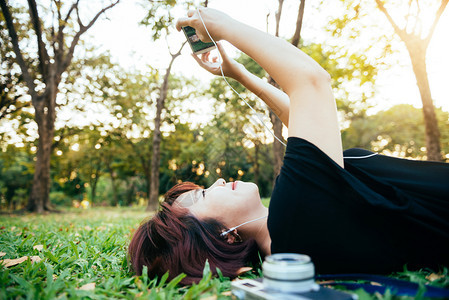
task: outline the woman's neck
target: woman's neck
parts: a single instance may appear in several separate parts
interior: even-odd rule
[[[237,229],[239,233],[243,239],[255,239],[256,242],[260,250],[265,256],[271,254],[271,240],[268,229],[267,224],[267,218],[262,218],[258,220],[244,226],[240,229],[241,230]],[[257,215],[253,214],[255,217],[254,219],[266,216],[268,216],[268,208],[264,207],[259,212],[258,210]]]
[[[263,225],[262,223],[259,230],[256,234],[255,239],[258,246],[262,253],[266,256],[271,254],[271,237],[270,237],[267,225],[267,218],[266,218],[264,219],[263,220]]]

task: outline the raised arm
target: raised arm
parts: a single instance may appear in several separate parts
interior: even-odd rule
[[[329,74],[307,55],[286,41],[263,32],[237,21],[225,14],[216,10],[207,8],[201,8],[196,11],[189,11],[187,18],[179,19],[176,25],[178,30],[183,26],[190,26],[195,28],[199,37],[203,41],[210,41],[199,14],[199,12],[209,32],[216,41],[226,40],[250,56],[273,77],[286,93],[290,99],[289,127],[289,136],[303,138],[314,144],[341,166],[343,167],[342,147],[335,103],[330,84]]]
[[[284,125],[288,127],[289,110],[290,100],[287,94],[248,71],[245,67],[228,56],[221,43],[222,42],[217,42],[217,46],[223,60],[221,64],[222,69],[225,76],[232,78],[238,81],[267,104],[274,113],[280,118]],[[199,65],[214,75],[221,76],[220,64],[217,57],[210,59],[210,52],[201,55],[201,59],[193,53],[192,55]]]

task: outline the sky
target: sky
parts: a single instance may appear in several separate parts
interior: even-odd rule
[[[150,29],[138,25],[138,21],[142,19],[146,12],[133,1],[124,1],[107,13],[108,20],[100,20],[89,32],[101,49],[110,51],[112,58],[126,68],[141,68],[149,65],[164,70],[168,64],[169,56],[165,39],[155,43],[151,41]],[[400,63],[380,73],[377,82],[378,92],[375,99],[380,109],[385,109],[395,104],[408,103],[418,107],[422,106],[416,82],[405,47],[402,47]],[[427,53],[428,72],[432,95],[435,104],[449,111],[449,95],[447,88],[449,81],[449,7],[443,15],[435,32]],[[274,22],[273,16],[277,6],[277,1],[269,0],[229,0],[223,1],[211,0],[209,6],[223,11],[238,20],[265,31],[267,30],[266,19],[267,12],[271,11],[270,23],[271,33]],[[328,15],[314,13],[309,0],[306,4],[305,13],[301,35],[306,40],[320,42],[327,37],[323,33],[322,24],[326,24]],[[197,65],[190,56],[190,49],[185,47],[183,54],[175,63],[173,73],[196,77],[206,84],[213,77]],[[295,23],[297,11],[297,1],[287,1],[284,6],[281,28],[281,35],[290,36],[293,34],[289,30]],[[168,42],[173,52],[177,51],[177,47],[184,38],[182,33],[174,33],[168,38]],[[227,50],[232,54],[236,53],[232,46],[226,45]],[[174,14],[179,17],[184,15],[185,11],[175,11]],[[328,11],[332,12],[332,1],[327,1]]]

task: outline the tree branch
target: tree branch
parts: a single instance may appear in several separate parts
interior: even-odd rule
[[[0,98],[0,120],[7,116],[15,113],[20,111],[22,108],[31,106],[29,101],[25,102],[18,102],[18,100],[24,95],[19,95],[14,97],[13,99],[9,99],[5,97],[3,97],[3,94]],[[11,109],[11,105],[12,106],[16,107],[13,109]],[[2,87],[0,86],[0,88],[4,88]]]
[[[55,137],[51,146],[52,150],[53,150],[60,145],[59,144],[64,140],[62,139],[72,136],[76,134],[78,134],[83,131],[81,130],[83,129],[79,128],[70,127],[66,125],[59,130],[59,134],[56,136],[55,134]],[[55,138],[58,137],[58,139]]]
[[[53,2],[51,2],[50,5],[50,9],[52,14],[51,31],[51,46],[55,54],[56,51],[55,46],[55,41],[56,39],[54,21],[52,20],[55,20],[55,12],[53,8]]]
[[[406,38],[408,34],[406,33],[405,29],[403,29],[399,28],[397,24],[394,21],[384,6],[381,0],[375,0],[379,8],[385,15],[397,34],[399,35],[402,40],[406,40],[408,38]]]
[[[439,21],[441,16],[445,9],[449,1],[449,0],[442,0],[441,3],[441,4],[435,15],[435,18],[430,30],[429,31],[428,35],[424,39],[427,44],[431,42],[430,41],[432,37],[436,27]]]
[[[278,9],[275,14],[276,22],[275,36],[277,36],[278,38],[279,34],[280,20],[282,12],[284,0],[278,0]]]
[[[37,7],[35,0],[28,0],[29,10],[30,15],[34,30],[36,34],[38,46],[39,64],[40,69],[44,82],[47,83],[48,78],[48,68],[49,58],[47,50],[42,38],[41,22],[39,18]]]
[[[77,20],[78,24],[80,27],[80,32],[82,29],[83,31],[85,27],[81,20],[79,13],[79,8],[77,5],[76,10]]]
[[[11,40],[13,46],[13,50],[16,56],[16,60],[22,72],[23,77],[27,85],[30,94],[33,100],[37,99],[37,94],[35,90],[35,85],[33,79],[30,74],[27,66],[24,60],[19,46],[17,33],[16,33],[10,12],[8,7],[6,4],[5,0],[0,0],[0,6],[3,12],[6,24]]]
[[[80,0],[77,0],[71,7],[67,13],[66,18],[65,16],[64,21],[61,28],[62,28],[63,30],[68,22],[68,18],[69,20],[70,16],[74,9],[78,7],[79,1]]]
[[[416,16],[417,16],[414,26],[413,32],[419,36],[420,37],[421,37],[422,31],[422,23],[420,21],[421,9],[418,0],[416,0],[417,10]]]
[[[63,32],[73,11],[73,10],[77,8],[79,3],[79,0],[78,0],[74,3],[73,3],[63,21],[64,22],[58,22],[58,39],[57,37],[58,43],[58,48],[61,54],[62,52],[63,54],[64,44],[64,39]],[[60,8],[58,8],[58,21],[63,19],[60,10]]]
[[[408,28],[411,15],[411,9],[413,0],[409,0],[408,3],[408,7],[409,5],[407,13],[405,17],[406,23],[404,28],[406,29]]]
[[[167,41],[167,45],[170,55],[175,58],[180,55],[183,48],[187,41],[184,41],[179,49],[177,53],[173,54],[170,49],[168,42]]]
[[[303,19],[305,4],[305,0],[301,0],[300,6],[298,12],[297,20],[296,25],[296,29],[294,34],[292,38],[291,44],[297,47],[299,46],[301,29],[302,27]]]
[[[118,4],[120,0],[116,0],[115,2],[108,6],[104,8],[99,12],[95,15],[95,17],[91,20],[87,26],[85,26],[80,23],[79,22],[80,27],[80,31],[77,33],[73,39],[67,55],[66,58],[58,71],[59,75],[60,74],[70,65],[71,59],[72,61],[74,51],[77,44],[82,34],[88,30],[97,20],[100,16],[102,14],[106,11]],[[78,12],[78,7],[77,9],[77,14]]]

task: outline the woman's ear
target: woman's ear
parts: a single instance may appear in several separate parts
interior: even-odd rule
[[[234,229],[234,230],[228,233],[225,238],[228,244],[232,244],[238,242],[242,242],[242,238],[240,236],[237,231],[237,229]]]

